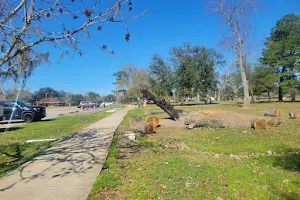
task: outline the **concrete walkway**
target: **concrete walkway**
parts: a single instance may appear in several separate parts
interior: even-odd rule
[[[0,179],[0,199],[3,200],[85,200],[88,196],[94,182],[97,176],[100,172],[107,155],[107,148],[109,147],[115,131],[130,108],[127,108],[116,112],[105,118],[87,127],[75,134],[55,144],[45,152],[30,162],[26,163],[17,169]]]

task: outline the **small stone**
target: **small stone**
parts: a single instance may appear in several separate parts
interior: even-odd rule
[[[136,138],[136,137],[135,133],[131,132],[133,133],[127,133],[123,135],[127,137],[131,140],[135,140]]]
[[[272,151],[270,150],[268,151],[267,152],[268,155],[272,155]]]
[[[217,197],[217,200],[224,200],[220,197]]]

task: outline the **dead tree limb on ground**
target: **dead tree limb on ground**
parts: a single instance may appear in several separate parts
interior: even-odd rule
[[[201,120],[189,119],[184,122],[188,129],[193,129],[199,127],[210,127],[221,128],[225,128],[225,126],[221,120],[215,119],[207,119]]]

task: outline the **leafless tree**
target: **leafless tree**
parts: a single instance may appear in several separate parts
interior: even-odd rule
[[[101,49],[109,53],[114,54],[113,50],[108,48],[105,43],[99,44],[94,38],[91,33],[91,29],[101,31],[104,23],[113,23],[120,22],[125,24],[125,38],[128,42],[130,35],[126,26],[126,22],[134,20],[145,13],[143,12],[135,14],[130,14],[133,9],[133,4],[131,0],[71,0],[0,0],[0,47],[1,51],[0,64],[0,79],[11,78],[17,78],[21,77],[25,79],[31,74],[32,70],[42,63],[48,61],[50,49],[46,52],[41,52],[41,45],[47,45],[47,49],[55,48],[61,51],[61,56],[68,53],[70,49],[82,56],[81,45],[85,39],[89,39]]]
[[[234,50],[237,56],[238,60],[238,64],[242,80],[244,92],[244,106],[250,105],[249,86],[249,82],[246,75],[246,70],[244,64],[244,60],[248,53],[246,49],[246,40],[248,36],[251,25],[250,19],[249,19],[254,10],[257,6],[257,3],[253,0],[213,0],[209,2],[208,10],[215,12],[221,15],[223,19],[224,24],[228,25],[228,30],[222,44]]]

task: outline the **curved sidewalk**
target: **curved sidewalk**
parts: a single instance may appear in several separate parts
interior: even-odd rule
[[[85,200],[88,196],[94,182],[101,170],[107,156],[107,150],[111,143],[115,131],[130,108],[126,108],[112,114],[105,118],[58,142],[52,147],[48,149],[42,154],[38,156],[31,161],[24,164],[4,177],[0,179],[0,199],[3,200]]]

